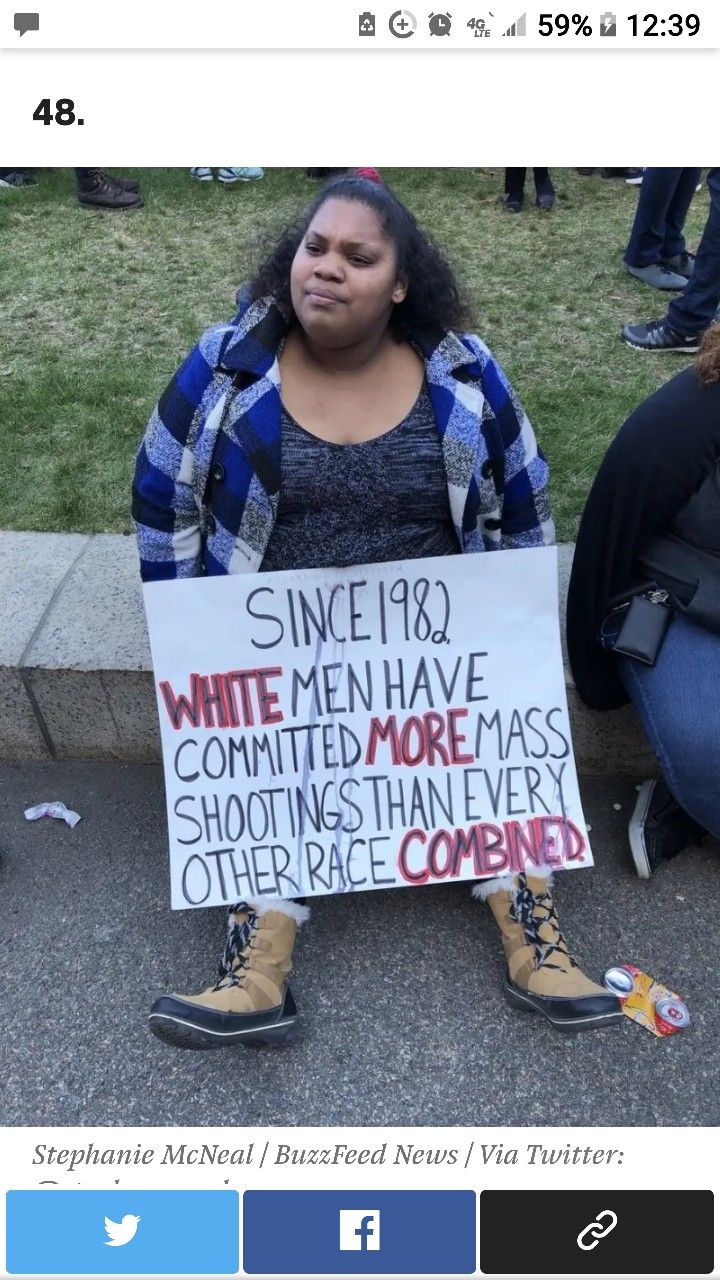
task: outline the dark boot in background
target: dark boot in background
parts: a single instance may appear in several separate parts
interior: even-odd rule
[[[79,203],[84,206],[112,209],[127,209],[140,207],[143,202],[134,179],[117,179],[99,169],[76,169],[77,189]]]

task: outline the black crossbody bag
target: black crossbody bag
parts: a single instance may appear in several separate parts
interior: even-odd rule
[[[675,615],[674,605],[667,591],[653,584],[651,586],[615,607],[604,621],[600,637],[602,646],[616,653],[633,658],[649,666],[654,665],[670,625]]]
[[[681,616],[720,636],[720,558],[690,545],[671,533],[654,537],[643,551],[639,564],[640,569],[648,574],[648,580],[631,595],[611,602],[612,607],[601,628],[600,641],[603,648],[638,660],[650,666],[654,665],[674,616]],[[672,585],[671,589],[659,586],[657,578]]]

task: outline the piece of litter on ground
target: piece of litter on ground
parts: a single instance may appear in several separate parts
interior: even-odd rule
[[[619,803],[614,803],[613,805],[613,809],[617,811],[619,811],[622,809],[622,805]]]
[[[24,815],[27,820],[34,821],[44,817],[49,817],[64,820],[71,829],[81,820],[81,815],[74,811],[67,808],[62,801],[41,803],[24,810]]]
[[[680,902],[685,902],[685,899],[686,900],[684,895],[677,894],[676,896],[676,900]]]

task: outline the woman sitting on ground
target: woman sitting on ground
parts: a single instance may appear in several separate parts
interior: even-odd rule
[[[589,495],[580,526],[569,591],[567,633],[571,665],[579,694],[590,707],[613,710],[632,699],[661,767],[662,779],[643,782],[629,827],[630,845],[639,876],[648,878],[663,859],[674,856],[709,833],[720,839],[720,325],[707,331],[696,363],[675,376],[632,414],[610,446]],[[636,596],[634,616],[627,617]]]
[[[451,270],[405,208],[385,186],[348,175],[324,188],[300,223],[284,235],[248,289],[236,320],[209,330],[181,367],[150,422],[138,459],[133,504],[144,580],[357,564],[548,545],[555,535],[547,495],[547,467],[524,412],[501,370],[478,337],[456,331],[464,316]],[[162,996],[153,1007],[150,1027],[160,1038],[185,1048],[279,1039],[295,1017],[287,982],[297,926],[310,914],[301,902],[266,900],[239,904],[231,911],[220,980],[197,996]],[[572,1029],[622,1020],[617,999],[585,977],[570,955],[557,923],[547,870],[480,883],[474,892],[488,901],[500,929],[508,961],[507,995],[515,1003],[544,1014],[557,1028]]]

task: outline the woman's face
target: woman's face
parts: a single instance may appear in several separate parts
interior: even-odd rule
[[[340,198],[329,198],[320,208],[309,225],[292,264],[290,282],[293,307],[301,325],[310,338],[322,346],[340,348],[357,344],[386,328],[394,305],[405,299],[407,288],[396,276],[396,255],[394,245],[384,234],[377,213],[364,204]]]

